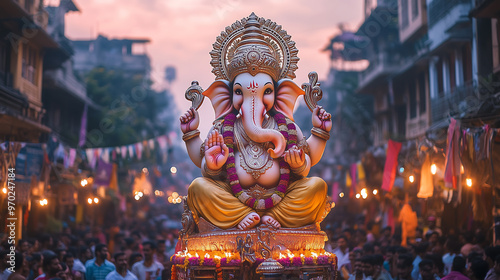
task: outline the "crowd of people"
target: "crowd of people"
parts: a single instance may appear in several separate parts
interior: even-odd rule
[[[330,238],[324,249],[337,255],[340,279],[347,280],[444,280],[485,280],[500,279],[500,246],[493,246],[486,233],[481,230],[447,234],[443,235],[440,228],[436,226],[436,217],[430,216],[425,227],[417,228],[417,234],[403,246],[400,233],[390,227],[385,227],[376,234],[372,232],[371,227],[360,226],[356,229],[339,227],[328,231]]]
[[[173,228],[175,218],[167,217],[158,209],[138,218],[123,218],[115,224],[106,227],[78,225],[65,226],[62,232],[51,234],[43,233],[38,236],[24,238],[16,243],[15,266],[12,270],[10,247],[6,234],[0,233],[0,280],[170,280],[171,266],[170,257],[175,254],[179,227]],[[322,225],[330,238],[325,244],[325,250],[337,254],[340,280],[412,280],[463,279],[482,280],[500,279],[500,246],[495,246],[484,231],[444,233],[436,225],[436,217],[429,217],[426,225],[418,228],[416,236],[402,247],[400,229],[387,227],[380,230],[373,230],[369,222],[366,227],[363,223],[352,226]]]
[[[175,252],[179,228],[171,228],[172,221],[157,213],[150,213],[146,216],[141,218],[123,219],[116,224],[105,228],[97,226],[82,225],[66,226],[61,232],[52,234],[43,233],[38,236],[23,238],[15,244],[16,255],[12,257],[11,248],[6,234],[0,233],[0,280],[149,280],[170,279],[171,266],[170,258]]]

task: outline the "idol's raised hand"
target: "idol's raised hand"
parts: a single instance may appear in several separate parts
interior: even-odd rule
[[[205,143],[205,160],[207,168],[213,170],[217,170],[223,167],[227,160],[229,153],[228,147],[224,144],[224,140],[222,135],[217,132],[219,131],[214,130],[209,134]]]

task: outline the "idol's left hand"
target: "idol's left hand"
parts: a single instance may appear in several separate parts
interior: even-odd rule
[[[291,149],[286,151],[283,156],[286,163],[287,162],[290,166],[290,168],[295,169],[296,169],[303,166],[306,162],[305,153],[302,149],[297,148],[297,146],[295,146]]]

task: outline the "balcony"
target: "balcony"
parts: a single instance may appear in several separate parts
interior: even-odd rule
[[[471,0],[433,0],[429,5],[428,9],[429,23],[429,27],[433,27],[435,25],[441,20],[443,19],[449,14],[457,7],[461,5],[467,6],[466,10],[462,15],[467,16],[470,9]]]
[[[385,80],[386,77],[398,71],[399,65],[399,55],[392,55],[388,53],[379,53],[369,60],[369,65],[364,71],[359,73],[359,83],[358,92],[364,92],[370,87],[380,81]]]
[[[406,121],[406,139],[413,139],[418,137],[424,135],[429,126],[428,115],[429,114],[425,113],[417,117]]]
[[[449,116],[454,115],[460,112],[461,102],[463,101],[467,102],[467,100],[476,101],[475,92],[475,88],[472,82],[466,82],[463,86],[457,87],[451,92],[439,94],[439,97],[431,99],[431,123],[435,124],[441,121],[448,119]]]
[[[462,42],[470,42],[472,39],[472,23],[469,15],[472,4],[470,0],[434,0],[428,4],[428,25],[429,47],[429,51],[432,52],[436,51],[446,45],[452,46]]]
[[[54,70],[45,70],[44,75],[43,85],[45,93],[50,95],[54,94],[68,94],[76,98],[82,102],[87,104],[93,108],[98,108],[98,106],[89,98],[87,96],[86,88],[84,84],[78,80],[76,78],[72,73],[67,73],[67,69],[58,69]],[[54,95],[54,98],[58,99],[63,98],[60,96]]]

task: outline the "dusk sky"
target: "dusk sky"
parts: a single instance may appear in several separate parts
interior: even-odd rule
[[[299,51],[300,60],[295,81],[299,85],[307,81],[307,74],[311,71],[317,71],[321,80],[326,77],[329,65],[328,54],[321,51],[333,35],[338,34],[338,23],[345,23],[349,29],[355,29],[363,20],[363,0],[315,0],[311,1],[297,0],[248,1],[240,0],[101,0],[76,0],[75,2],[82,12],[68,14],[66,18],[66,34],[71,39],[89,39],[101,34],[111,38],[149,38],[152,42],[145,48],[151,59],[153,68],[152,77],[158,90],[167,86],[163,80],[165,66],[174,66],[177,70],[177,80],[170,86],[181,113],[190,107],[190,103],[183,97],[192,80],[198,80],[204,90],[215,80],[211,70],[209,53],[216,38],[225,27],[253,12],[258,16],[273,20],[291,35]],[[206,134],[213,119],[213,111],[207,98],[200,110],[202,117],[202,138]],[[52,4],[58,0],[48,0],[48,5]]]

